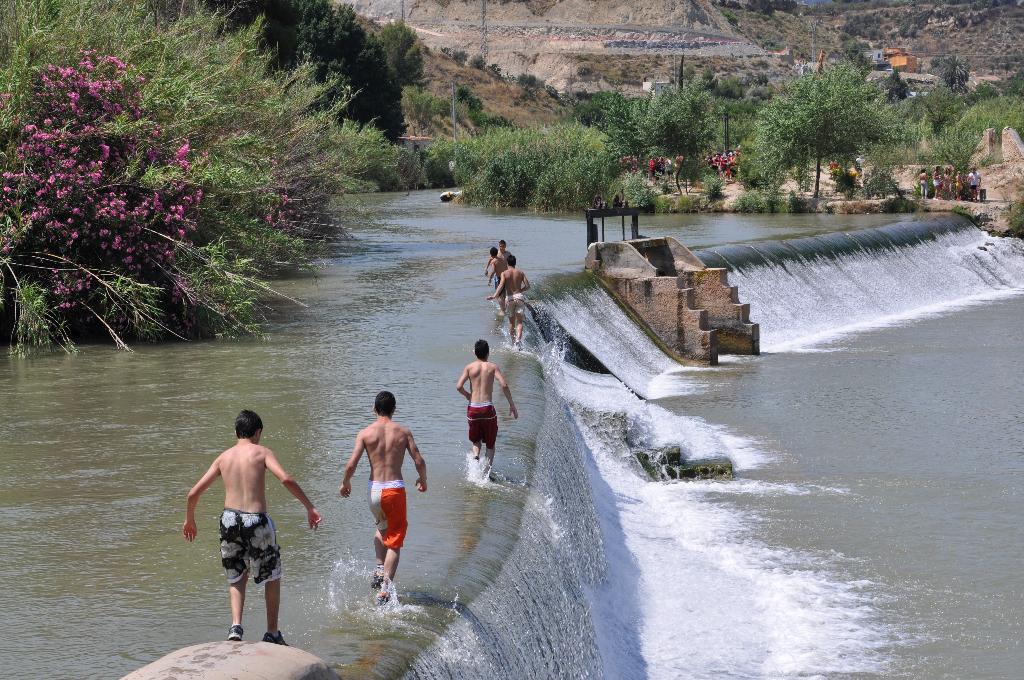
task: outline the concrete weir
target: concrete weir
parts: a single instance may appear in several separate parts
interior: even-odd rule
[[[173,652],[123,677],[122,680],[255,680],[339,680],[337,675],[324,661],[309,653],[292,647],[260,642],[239,642],[221,641],[194,645]]]
[[[727,270],[707,266],[688,249],[670,236],[611,242],[594,242],[589,245],[585,268],[594,273],[626,309],[642,322],[676,360],[716,365],[720,354],[759,355],[759,327],[749,321],[749,305],[739,302],[737,287],[728,285]]]

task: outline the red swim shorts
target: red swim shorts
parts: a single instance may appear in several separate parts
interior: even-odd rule
[[[495,445],[498,429],[496,412],[492,404],[470,404],[467,408],[468,430],[468,438],[473,444],[478,444],[482,441],[488,449],[493,449]]]
[[[399,550],[403,545],[408,526],[407,518],[406,495],[404,484],[401,480],[387,482],[372,482],[370,490],[370,506],[378,529],[382,537],[382,543],[388,548]]]

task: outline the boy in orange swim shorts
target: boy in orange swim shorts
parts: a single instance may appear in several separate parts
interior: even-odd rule
[[[358,434],[352,454],[345,467],[345,473],[340,492],[343,497],[350,497],[351,481],[363,452],[367,453],[371,468],[370,493],[370,507],[376,523],[374,542],[377,564],[371,583],[371,589],[378,590],[377,605],[385,604],[394,597],[393,583],[408,526],[405,485],[401,474],[406,451],[411,455],[419,476],[415,484],[420,493],[427,490],[426,464],[409,429],[391,421],[397,404],[394,395],[386,390],[376,396],[374,407],[377,420]]]

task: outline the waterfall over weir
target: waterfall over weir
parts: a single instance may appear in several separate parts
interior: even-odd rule
[[[761,324],[762,349],[776,351],[825,340],[843,332],[889,323],[899,319],[989,297],[1015,293],[1024,287],[1024,243],[1017,239],[992,238],[961,217],[950,217],[903,222],[875,229],[835,233],[800,239],[727,245],[694,252],[709,266],[730,268],[730,281],[739,287],[744,302],[751,304],[751,319]]]
[[[772,455],[721,427],[644,400],[701,389],[697,380],[662,354],[596,282],[582,277],[550,286],[540,321],[552,327],[531,329],[544,370],[546,411],[528,476],[529,491],[518,539],[493,583],[471,602],[458,605],[460,616],[437,643],[418,657],[408,674],[412,678],[763,678],[885,674],[887,649],[899,635],[878,618],[872,582],[844,580],[832,567],[836,555],[791,552],[758,539],[756,517],[728,502],[729,494],[834,493],[756,481],[671,483],[652,481],[638,465],[632,451],[677,445],[685,456],[726,456],[739,472],[770,463]],[[708,249],[697,254],[709,264],[729,267],[769,347],[781,348],[828,335],[1024,288],[1024,246],[1017,240],[992,238],[957,219],[929,234],[907,225],[796,240]]]

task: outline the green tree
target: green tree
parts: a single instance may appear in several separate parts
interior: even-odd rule
[[[412,123],[414,132],[419,135],[428,130],[434,119],[444,114],[447,108],[447,102],[420,87],[407,86],[403,88],[402,99],[402,108],[406,119]]]
[[[716,127],[716,119],[714,115],[714,104],[710,93],[698,82],[681,87],[668,89],[659,94],[647,99],[640,124],[646,149],[650,154],[671,157],[683,156],[683,163],[677,167],[675,176],[678,188],[680,176],[691,181],[695,179],[701,155],[713,145]]]
[[[957,172],[966,172],[970,169],[972,157],[979,144],[979,136],[965,126],[959,125],[947,127],[933,142],[933,163],[937,165],[952,165]]]
[[[343,115],[362,123],[374,123],[393,141],[405,130],[401,107],[401,89],[388,63],[384,48],[377,38],[366,33],[359,23],[353,9],[347,5],[334,6],[329,0],[292,0],[297,19],[295,52],[284,66],[293,67],[305,61],[312,65],[317,81],[328,86],[321,105],[330,107],[347,100]]]
[[[397,22],[386,25],[380,32],[379,37],[387,57],[387,61],[394,73],[400,86],[418,85],[423,80],[423,58],[421,46],[415,32],[403,22]]]
[[[921,99],[925,118],[932,128],[933,132],[938,133],[948,124],[959,119],[963,113],[965,105],[963,100],[946,87],[938,87]]]
[[[890,75],[883,81],[883,87],[886,93],[887,100],[891,103],[895,103],[906,99],[910,94],[910,89],[908,84],[901,77],[897,69],[893,69]]]
[[[608,147],[617,157],[630,156],[642,156],[646,150],[644,123],[644,114],[650,97],[628,99],[621,97],[613,98],[609,97],[605,102],[603,113],[599,126],[608,136]]]
[[[811,163],[815,168],[815,198],[820,195],[821,162],[830,159],[850,159],[874,144],[897,140],[899,136],[898,120],[892,108],[883,100],[878,89],[865,81],[861,71],[850,65],[842,64],[821,74],[805,76],[792,83],[787,93],[768,103],[760,112],[756,128],[759,149],[763,162],[780,169],[804,169]]]
[[[933,60],[932,65],[943,82],[953,93],[963,94],[967,92],[970,75],[968,62],[963,58],[953,55],[949,55]]]
[[[581,124],[604,129],[608,112],[624,107],[626,103],[626,99],[620,92],[610,90],[596,93],[586,99],[581,100],[573,107],[573,118]]]

